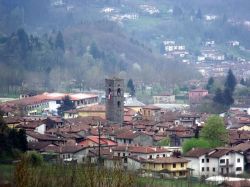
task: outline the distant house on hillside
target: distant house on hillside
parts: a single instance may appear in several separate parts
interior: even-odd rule
[[[204,97],[208,95],[208,90],[203,89],[199,88],[194,90],[193,90],[189,92],[189,102],[192,104],[197,104],[201,102]]]
[[[153,96],[154,104],[162,104],[175,103],[175,95],[169,94],[160,94],[162,95],[157,95]]]

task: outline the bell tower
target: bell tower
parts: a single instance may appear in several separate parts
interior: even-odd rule
[[[110,121],[122,124],[124,120],[124,80],[119,78],[114,78],[110,79],[105,79],[105,84],[106,102],[106,119]]]

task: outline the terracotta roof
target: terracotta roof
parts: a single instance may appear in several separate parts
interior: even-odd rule
[[[141,108],[146,109],[157,110],[161,110],[161,108],[154,105],[146,105],[148,106],[144,106]]]
[[[31,150],[35,150],[39,151],[44,148],[51,144],[50,142],[28,142],[28,149]]]
[[[145,133],[133,131],[131,130],[124,132],[117,135],[116,136],[117,139],[133,139],[141,135],[147,135]]]
[[[38,95],[21,99],[17,100],[9,101],[8,103],[14,104],[29,105],[38,104],[46,101],[55,100],[62,100],[65,96],[69,95],[70,99],[70,100],[74,101],[91,98],[95,98],[99,96],[92,94],[79,93],[75,94],[69,93],[49,93],[45,92],[45,93]]]
[[[236,146],[235,146],[231,148],[235,151],[240,151],[244,152],[250,150],[250,142],[244,142],[246,143],[242,143]]]
[[[41,151],[43,152],[47,152],[62,153],[75,153],[84,149],[88,147],[86,147],[78,145],[73,146],[71,145],[64,145],[60,146],[52,145],[48,145],[48,146],[42,149]]]
[[[209,153],[209,157],[215,158],[219,158],[227,154],[228,153],[232,152],[232,150],[228,149],[216,149],[215,151],[210,154]]]
[[[100,143],[101,145],[112,146],[116,146],[117,144],[115,141],[108,139],[104,137],[101,137],[100,139]],[[89,140],[97,144],[99,144],[99,137],[97,136],[87,136],[86,139],[79,143],[79,145],[87,145],[86,142],[86,140]]]
[[[189,91],[192,92],[207,92],[209,91],[201,88],[198,88],[194,90]]]
[[[88,106],[80,109],[77,111],[81,111],[80,112],[82,111],[89,112],[105,112],[106,110],[106,106],[104,105],[91,105],[93,106]]]
[[[159,153],[163,153],[168,152],[170,151],[164,148],[148,146],[132,146],[124,145],[120,145],[115,147],[114,146],[113,151],[124,151],[137,154],[146,154]]]
[[[208,154],[211,150],[212,149],[200,148],[193,148],[193,149],[187,152],[184,156],[187,157],[192,157],[197,158],[203,155]]]
[[[158,158],[150,160],[145,161],[145,162],[152,163],[157,163],[162,164],[167,163],[165,164],[180,163],[188,163],[189,161],[183,158],[173,157],[160,157],[162,158]]]
[[[60,139],[55,136],[47,134],[41,134],[34,132],[30,131],[26,131],[26,135],[30,136],[38,140],[39,141],[63,141],[63,139]]]

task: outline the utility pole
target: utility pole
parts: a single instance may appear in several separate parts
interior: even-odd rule
[[[101,163],[101,133],[100,128],[101,122],[98,122],[98,167],[100,167]]]

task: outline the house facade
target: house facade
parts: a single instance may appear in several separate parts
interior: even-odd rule
[[[242,174],[244,171],[244,158],[243,154],[240,153],[229,149],[223,148],[225,149],[207,149],[197,148],[192,150],[185,154],[184,158],[185,158],[189,161],[188,166],[192,171],[192,175],[196,177],[206,176],[207,177],[221,175],[233,175],[231,174],[237,175]]]

